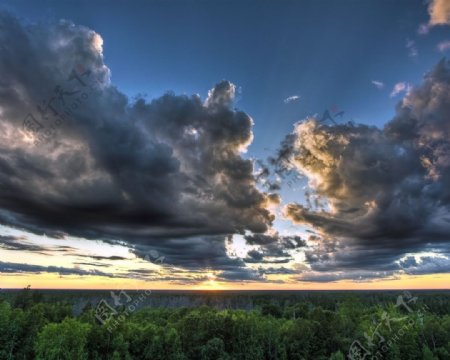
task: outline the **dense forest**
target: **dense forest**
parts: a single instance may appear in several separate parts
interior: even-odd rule
[[[89,302],[79,315],[74,315],[71,301],[45,297],[42,293],[27,288],[12,295],[0,297],[0,359],[40,359],[44,360],[71,359],[96,359],[208,360],[305,359],[403,359],[450,360],[450,297],[448,293],[425,294],[404,292],[360,294],[356,293],[322,294],[281,302],[274,296],[264,296],[251,312],[240,309],[219,309],[206,306],[187,308],[135,308],[137,294],[121,296],[115,304],[105,302],[92,306]]]

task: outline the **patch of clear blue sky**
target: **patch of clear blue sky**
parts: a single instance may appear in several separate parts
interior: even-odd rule
[[[287,1],[243,0],[192,1],[188,0],[132,1],[111,1],[101,0],[61,1],[51,0],[32,1],[16,0],[12,1],[0,1],[1,6],[30,21],[45,21],[63,18],[92,28],[103,37],[105,61],[111,70],[113,83],[130,96],[140,93],[147,93],[149,99],[170,90],[179,93],[206,95],[208,89],[222,79],[228,79],[240,87],[242,92],[237,106],[251,115],[255,121],[255,139],[247,155],[263,158],[276,148],[283,137],[292,130],[293,124],[310,114],[321,113],[332,105],[346,112],[344,119],[381,126],[393,116],[394,108],[400,97],[391,99],[389,95],[395,83],[402,81],[419,84],[423,75],[443,56],[435,50],[439,41],[450,40],[449,28],[435,28],[426,36],[417,35],[418,25],[429,21],[424,0],[309,0]],[[415,41],[419,54],[416,58],[408,57],[407,38]],[[386,88],[380,92],[371,84],[372,80],[382,81]],[[300,100],[286,104],[282,101],[290,95],[300,95]]]

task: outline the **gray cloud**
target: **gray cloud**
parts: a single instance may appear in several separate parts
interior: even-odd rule
[[[110,260],[115,261],[122,260],[126,260],[127,258],[120,256],[105,256],[89,255],[79,254],[75,254],[76,256],[81,257],[90,258],[96,260]]]
[[[244,237],[249,245],[260,245],[260,250],[251,250],[247,253],[247,257],[243,259],[246,263],[259,263],[274,264],[287,263],[293,259],[289,251],[289,250],[293,250],[306,247],[307,246],[306,241],[299,236],[281,236],[277,233],[273,234],[274,235],[256,234],[248,235]]]
[[[261,281],[265,280],[264,275],[257,271],[244,268],[239,268],[241,269],[237,269],[226,271],[221,272],[217,278],[220,280],[223,280],[229,282],[255,281]]]
[[[306,272],[294,278],[298,281],[307,282],[334,282],[344,280],[351,280],[355,282],[360,282],[375,281],[381,278],[390,278],[392,279],[396,277],[392,272],[388,273],[384,272],[373,272],[361,270],[362,271],[346,272]]]
[[[25,237],[9,236],[4,236],[0,235],[0,249],[10,250],[15,251],[27,251],[36,252],[44,254],[48,249],[44,247],[34,244],[27,242]]]
[[[285,215],[296,223],[312,226],[319,235],[318,242],[305,252],[307,260],[315,271],[347,271],[339,276],[355,278],[351,273],[360,269],[368,269],[372,271],[397,271],[402,269],[395,263],[404,253],[416,252],[441,245],[448,249],[450,227],[450,64],[443,60],[427,74],[422,85],[414,89],[398,104],[396,116],[381,129],[364,125],[342,124],[331,126],[320,124],[312,118],[296,125],[294,132],[285,141],[277,161],[288,168],[293,168],[308,177],[310,187],[315,194],[326,202],[324,209],[314,209],[308,206],[292,203],[286,206]]]
[[[51,255],[52,252],[73,253],[76,249],[69,246],[60,245],[58,246],[44,246],[38,245],[34,243],[29,240],[24,236],[8,236],[0,235],[0,249],[3,249],[11,251],[26,251],[39,253],[45,255]]]
[[[178,251],[184,243],[200,247],[205,244],[188,239],[220,236],[212,242],[219,247],[220,256],[209,248],[194,250],[205,256],[201,262],[187,261],[182,255],[172,254],[172,261],[188,267],[231,264],[234,260],[228,259],[220,244],[227,234],[250,232],[263,233],[272,225],[273,217],[266,208],[271,197],[256,188],[252,161],[244,159],[241,154],[251,142],[253,121],[246,113],[232,108],[236,87],[228,81],[222,81],[210,91],[205,102],[198,96],[168,94],[148,102],[141,98],[132,102],[109,82],[110,71],[103,62],[100,36],[90,29],[64,21],[53,24],[33,24],[25,26],[7,13],[0,13],[0,167],[0,222],[6,225],[21,227],[38,234],[64,234],[108,241],[122,241],[129,244],[158,245],[168,251],[169,244]],[[28,114],[32,114],[50,134],[38,145],[32,145],[33,134],[26,133],[22,123]],[[53,99],[52,105],[58,114],[67,113],[59,125],[51,107],[43,118],[37,108]],[[64,104],[56,94],[62,87]],[[69,75],[80,76],[69,81]],[[85,100],[77,101],[85,93]],[[88,88],[82,84],[94,84]]]
[[[262,246],[272,245],[276,243],[280,246],[287,249],[293,249],[306,246],[306,242],[299,236],[294,235],[290,236],[282,236],[277,233],[271,235],[267,234],[255,234],[245,235],[244,238],[249,245],[264,245]]]
[[[92,276],[115,277],[115,275],[102,272],[98,270],[84,270],[77,268],[69,268],[53,266],[44,266],[27,264],[4,262],[0,262],[0,273],[57,273],[60,275],[69,275]]]
[[[110,265],[108,264],[104,264],[97,262],[75,262],[72,264],[77,265],[85,265],[89,266],[104,267],[110,267]]]
[[[258,269],[261,274],[270,275],[288,275],[297,274],[297,271],[294,269],[287,268],[283,267],[277,268],[272,267],[264,268],[262,267]]]
[[[247,235],[244,237],[246,241],[249,245],[267,245],[275,242],[278,241],[278,237],[276,236],[269,235],[265,234],[250,234],[252,235]]]
[[[421,257],[420,262],[418,262],[414,257],[410,256],[400,262],[400,265],[406,274],[415,275],[419,275],[433,273],[449,273],[450,269],[449,252],[445,255],[441,255],[440,257],[433,257],[429,256]]]
[[[266,249],[258,251],[259,250],[251,250],[247,253],[247,257],[243,259],[246,263],[263,264],[284,264],[289,263],[292,259],[291,255],[279,248],[275,248],[275,251],[268,250]]]
[[[302,249],[312,270],[324,275],[334,270],[338,278],[367,276],[380,271],[390,273],[403,270],[396,261],[404,254],[442,246],[442,253],[448,248],[450,228],[450,133],[450,72],[448,62],[442,61],[427,76],[422,86],[411,89],[397,107],[397,116],[382,129],[363,125],[345,124],[327,126],[311,119],[299,124],[283,143],[277,158],[269,160],[278,175],[294,169],[309,179],[316,206],[289,203],[284,212],[294,222],[314,227],[318,238],[309,246],[300,238],[267,235],[275,217],[266,208],[271,203],[280,203],[279,195],[259,192],[253,173],[253,163],[241,154],[251,142],[253,122],[248,114],[233,108],[236,87],[225,79],[211,89],[206,99],[170,93],[148,102],[141,98],[132,101],[110,83],[110,72],[103,60],[100,36],[90,29],[67,22],[24,25],[12,16],[0,12],[0,223],[59,238],[69,235],[126,244],[141,258],[154,249],[165,256],[168,266],[194,270],[208,268],[216,270],[223,279],[258,280],[261,275],[246,267],[246,263],[285,263],[293,259],[288,251]],[[226,237],[236,233],[245,235],[247,243],[261,247],[242,259],[230,257],[225,248]],[[45,140],[35,146],[31,142],[34,137],[25,131],[23,124],[27,114],[33,114],[44,125]],[[48,109],[46,117],[41,117],[37,107],[53,98],[58,113],[66,113],[58,125],[52,109]],[[279,179],[272,180],[267,167],[262,164],[259,179],[265,180],[270,191],[280,190]],[[42,251],[38,246],[3,239],[4,247],[17,250]],[[443,264],[425,266],[432,260],[425,260],[415,272],[447,269]],[[19,264],[3,264],[3,270],[20,269]],[[56,95],[61,88],[66,91],[64,104]],[[93,260],[121,260],[98,256]],[[173,275],[172,281],[185,281]],[[86,88],[81,80],[93,85]],[[49,271],[58,272],[58,268],[50,267]],[[83,76],[79,82],[73,75]]]

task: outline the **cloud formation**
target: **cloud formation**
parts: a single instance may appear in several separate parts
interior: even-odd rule
[[[303,249],[307,247],[306,241],[299,236],[281,236],[278,234],[271,235],[259,234],[253,234],[255,235],[245,236],[248,245],[258,245],[260,248],[248,251],[247,256],[244,260],[247,263],[272,264],[278,264],[287,263],[293,260],[292,251],[299,249]]]
[[[411,89],[402,101],[398,103],[396,116],[381,129],[365,125],[343,124],[332,126],[321,124],[316,119],[308,119],[297,124],[293,133],[284,143],[279,160],[307,177],[311,189],[324,205],[318,208],[295,203],[287,204],[284,215],[296,223],[313,227],[318,235],[309,241],[311,248],[306,251],[307,261],[316,272],[360,270],[391,273],[403,269],[396,261],[405,254],[445,246],[436,252],[447,251],[450,229],[450,63],[443,60],[427,74],[422,85]]]
[[[429,73],[421,87],[413,88],[405,82],[396,84],[390,96],[406,92],[406,97],[398,104],[396,117],[383,129],[350,123],[330,126],[312,119],[299,123],[283,143],[276,165],[280,171],[295,170],[310,181],[306,204],[290,203],[284,209],[285,216],[296,223],[313,227],[315,232],[307,241],[298,236],[282,236],[270,230],[275,217],[268,207],[280,204],[280,195],[259,191],[254,174],[254,163],[242,156],[253,139],[253,121],[248,114],[234,108],[236,85],[224,80],[215,85],[205,98],[168,93],[149,102],[141,98],[132,101],[110,83],[110,71],[103,61],[101,36],[90,29],[67,22],[25,25],[5,12],[0,15],[0,223],[59,238],[70,235],[125,244],[139,258],[146,259],[151,251],[163,254],[168,273],[162,278],[149,269],[137,269],[133,272],[143,278],[182,282],[205,281],[206,277],[197,271],[212,270],[220,281],[262,281],[267,275],[300,273],[298,281],[333,281],[351,277],[357,279],[393,275],[400,271],[413,274],[447,268],[448,257],[424,257],[421,263],[404,256],[426,250],[446,253],[450,223],[450,152],[449,65],[444,60]],[[53,272],[63,274],[112,276],[103,272],[2,262],[0,272]],[[21,239],[3,236],[0,243],[6,250],[43,252],[47,249]],[[243,259],[230,255],[227,247],[231,234],[241,234],[252,248]],[[290,263],[298,250],[304,252],[308,267],[294,270],[275,266]],[[126,260],[119,256],[85,256],[94,260]],[[269,192],[281,189],[277,182],[268,182]],[[383,89],[383,82],[371,81],[376,88]],[[269,175],[269,168],[262,168],[261,177]],[[285,99],[285,103],[298,100],[299,95]],[[262,267],[256,271],[247,265]]]
[[[433,26],[438,25],[450,25],[450,2],[447,0],[431,0],[428,7],[428,11],[430,16],[429,25]]]
[[[166,242],[182,247],[182,241],[192,245],[203,239],[221,238],[222,244],[227,234],[250,232],[261,233],[270,228],[274,216],[266,209],[272,198],[256,188],[252,161],[243,158],[242,154],[253,139],[252,128],[253,122],[249,115],[233,108],[236,87],[228,81],[221,81],[211,90],[204,102],[198,95],[188,96],[170,93],[148,102],[141,98],[132,102],[110,83],[110,72],[103,60],[101,36],[89,29],[64,20],[54,24],[37,24],[25,25],[7,13],[0,13],[0,130],[0,221],[4,224],[19,227],[38,234],[61,234],[152,246]],[[186,266],[190,265],[180,257],[173,256],[174,261],[179,260]],[[217,264],[215,257],[209,263]],[[215,256],[204,251],[205,256]]]
[[[0,249],[12,251],[29,251],[44,254],[48,249],[45,247],[27,242],[25,238],[23,237],[10,236],[6,236],[0,235]]]
[[[56,273],[60,275],[96,276],[109,277],[116,277],[116,275],[110,274],[97,270],[84,270],[77,268],[71,268],[52,266],[46,266],[26,264],[3,262],[0,261],[0,273]]]

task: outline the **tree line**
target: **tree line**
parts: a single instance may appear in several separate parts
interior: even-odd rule
[[[131,312],[124,306],[117,308],[116,318],[110,318],[106,324],[99,320],[96,306],[87,305],[79,316],[73,316],[71,303],[45,299],[40,293],[27,288],[13,297],[0,300],[0,360],[23,359],[54,360],[110,359],[195,360],[300,360],[304,359],[325,360],[361,359],[450,360],[450,304],[448,295],[418,296],[390,296],[391,301],[386,301],[386,295],[381,293],[379,303],[373,296],[369,298],[352,294],[341,296],[336,300],[331,293],[316,300],[312,297],[283,305],[268,299],[252,311],[210,308],[206,306],[195,308],[144,308]],[[108,326],[110,321],[115,321],[114,327]]]

